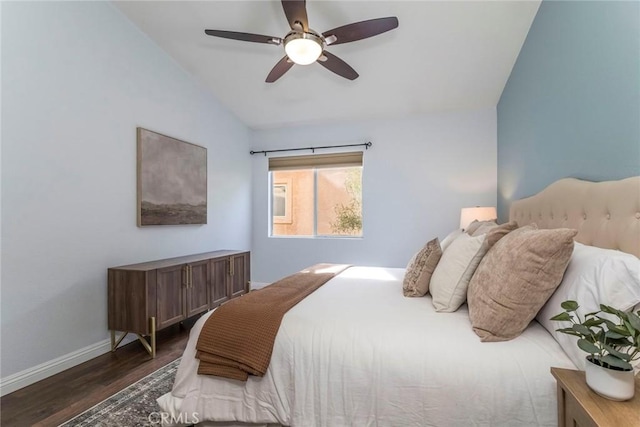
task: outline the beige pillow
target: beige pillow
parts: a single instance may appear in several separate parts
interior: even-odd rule
[[[466,301],[468,284],[485,254],[503,237],[517,228],[517,223],[513,221],[505,224],[492,226],[490,231],[485,234],[473,237],[463,233],[452,242],[440,261],[433,275],[431,289],[432,301],[436,311],[447,312],[454,312]]]
[[[552,294],[560,283],[572,253],[574,244],[573,239],[578,231],[569,229],[538,230],[534,223],[511,232],[498,242],[481,262],[469,284],[467,300],[469,308],[469,315],[474,332],[484,341],[506,341],[519,336]]]
[[[486,251],[483,245],[485,235],[473,237],[463,233],[452,242],[444,253],[433,274],[430,286],[430,291],[434,308],[440,312],[454,312],[465,302],[468,283]]]
[[[518,225],[516,221],[513,221],[499,225],[492,226],[484,233],[478,233],[478,231],[482,229],[482,227],[477,230],[472,237],[476,237],[477,235],[486,234],[484,243],[487,247],[487,251],[493,247],[500,239],[518,228]]]
[[[432,274],[442,255],[438,237],[427,243],[419,252],[415,254],[408,264],[403,283],[403,295],[409,297],[420,297],[425,295],[428,291]]]
[[[464,231],[469,235],[473,235],[480,227],[489,226],[489,227],[498,225],[496,221],[494,220],[483,221],[473,220],[467,227]]]
[[[483,224],[476,228],[476,230],[472,233],[468,233],[473,237],[486,233],[499,226],[495,223],[490,223],[486,224]]]
[[[440,243],[440,246],[443,253],[453,241],[462,234],[464,233],[464,230],[460,229],[456,229],[447,235]]]

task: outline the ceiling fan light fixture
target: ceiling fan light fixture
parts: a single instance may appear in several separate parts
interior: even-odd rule
[[[316,61],[322,54],[324,47],[324,40],[319,36],[309,32],[305,33],[299,32],[292,32],[285,37],[284,42],[285,51],[288,57],[295,63],[299,65],[309,65]]]

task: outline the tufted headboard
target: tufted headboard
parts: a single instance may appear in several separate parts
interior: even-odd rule
[[[592,182],[571,178],[562,179],[553,183],[536,195],[513,202],[510,209],[510,220],[516,220],[520,226],[535,222],[539,228],[571,228],[579,230],[575,240],[586,245],[619,250],[640,257],[640,175],[616,181]]]

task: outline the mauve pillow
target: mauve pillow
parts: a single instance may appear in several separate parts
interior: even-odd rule
[[[538,230],[534,223],[511,232],[497,242],[482,260],[469,284],[467,299],[469,315],[474,332],[484,341],[503,341],[510,340],[520,335],[560,284],[573,250],[574,240],[577,230],[569,229],[550,229]]]
[[[482,226],[474,232],[473,237],[476,237],[480,235],[486,235],[485,243],[484,243],[487,247],[487,251],[491,249],[498,241],[509,233],[517,229],[518,225],[516,221],[513,221],[499,225],[496,225],[485,228],[482,233],[478,232],[484,228]]]
[[[420,297],[425,295],[428,291],[432,274],[440,259],[442,254],[438,238],[435,238],[427,243],[421,250],[412,257],[407,267],[403,282],[403,295],[409,297]]]

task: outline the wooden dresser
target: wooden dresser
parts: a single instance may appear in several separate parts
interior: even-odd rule
[[[128,333],[135,333],[152,357],[155,357],[155,335],[157,331],[218,306],[228,300],[239,296],[249,291],[250,275],[250,253],[245,251],[221,250],[217,251],[123,266],[108,269],[108,327],[111,332],[111,348],[113,352]],[[116,331],[124,333],[116,340]],[[143,336],[149,336],[148,342]]]
[[[590,389],[586,383],[584,371],[580,371],[558,368],[551,368],[551,372],[557,381],[558,407],[558,427],[640,427],[640,378],[636,377],[636,385],[635,396],[630,400],[622,402],[613,401],[600,396]]]

